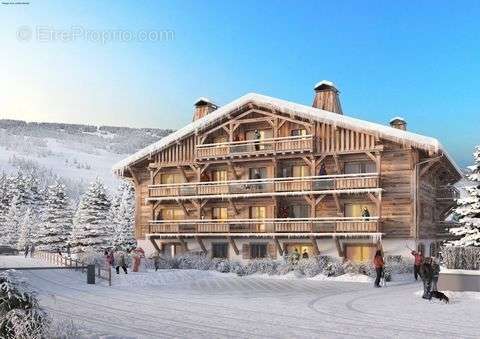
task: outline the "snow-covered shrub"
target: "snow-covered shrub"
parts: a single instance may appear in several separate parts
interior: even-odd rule
[[[0,273],[0,337],[7,339],[32,339],[43,338],[49,324],[48,316],[40,307],[36,294],[24,280],[19,278],[15,271],[10,270]]]
[[[95,250],[95,249],[91,247],[87,247],[83,253],[79,253],[76,257],[79,261],[86,265],[97,265],[101,266],[105,265],[106,260],[104,254]]]
[[[254,259],[245,265],[245,274],[248,275],[256,273],[261,273],[271,275],[276,274],[277,270],[277,268],[280,264],[279,262],[271,259]]]
[[[223,259],[216,258],[212,259],[212,265],[211,267],[217,271],[222,273],[226,273],[230,272],[231,268],[230,261],[226,259]]]
[[[296,265],[294,271],[298,272],[307,277],[313,277],[321,273],[325,267],[325,263],[326,263],[325,259],[319,256],[313,256],[313,257],[306,259],[300,259]]]
[[[73,320],[65,318],[54,318],[51,322],[50,326],[48,330],[47,338],[63,339],[82,338],[81,333],[77,325]]]
[[[342,275],[345,273],[344,268],[341,262],[339,261],[331,261],[326,264],[324,270],[323,268],[322,274],[323,274],[329,277],[334,277]]]
[[[449,269],[457,269],[478,270],[480,267],[480,247],[466,247],[448,246],[446,247],[442,247],[441,252],[441,257],[444,265]]]

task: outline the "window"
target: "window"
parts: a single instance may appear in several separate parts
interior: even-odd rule
[[[228,219],[228,209],[224,207],[214,207],[212,210],[212,219],[224,220]]]
[[[170,208],[168,209],[162,209],[160,214],[161,220],[180,220],[184,219],[184,214],[182,210],[180,209]]]
[[[212,243],[212,258],[228,258],[228,243]]]
[[[376,250],[376,246],[371,244],[357,244],[353,245],[347,244],[345,247],[345,253],[347,259],[353,262],[368,262],[372,260],[374,256]]]
[[[308,218],[310,213],[310,207],[307,205],[292,205],[290,206],[289,207],[289,218]]]
[[[273,137],[272,132],[271,130],[258,130],[258,131],[260,135],[260,140],[272,138]],[[251,130],[246,132],[246,139],[249,140],[253,140],[257,139],[256,135],[255,134],[255,130]]]
[[[250,258],[254,259],[257,258],[265,258],[267,255],[267,244],[262,244],[256,243],[258,244],[250,244]]]
[[[267,169],[266,167],[263,167],[259,168],[250,168],[249,171],[249,179],[262,179],[267,178]]]
[[[266,217],[266,207],[264,206],[254,206],[250,207],[250,218],[253,219],[265,219]]]
[[[170,184],[183,183],[183,177],[181,174],[177,173],[167,173],[161,175],[161,184]]]
[[[307,134],[307,130],[305,129],[293,129],[295,130],[291,130],[291,136],[306,136]]]
[[[357,203],[353,204],[345,204],[345,217],[362,217],[364,207],[366,207],[367,208],[370,215],[370,216],[374,216],[375,212],[375,206],[371,204],[366,204]]]
[[[376,165],[374,162],[370,161],[366,161],[364,162],[346,162],[345,165],[344,170],[345,174],[368,173],[375,173],[376,171]]]
[[[213,181],[227,181],[228,179],[228,174],[227,170],[214,170],[212,173],[212,177]]]
[[[306,177],[310,175],[310,170],[308,166],[304,165],[295,165],[293,166],[292,167],[292,173],[293,177]]]

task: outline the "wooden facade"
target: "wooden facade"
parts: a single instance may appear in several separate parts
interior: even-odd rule
[[[129,164],[122,171],[123,176],[133,180],[136,191],[136,238],[141,239],[149,238],[157,250],[162,250],[162,243],[176,243],[186,250],[189,240],[198,243],[203,252],[210,252],[201,239],[219,239],[229,243],[240,254],[249,243],[240,246],[234,242],[239,239],[261,239],[267,241],[270,254],[272,245],[280,255],[285,249],[278,240],[299,237],[313,245],[314,252],[318,252],[316,239],[324,237],[336,239],[346,234],[352,237],[364,235],[377,238],[440,239],[445,233],[445,218],[452,206],[457,193],[452,185],[460,179],[460,174],[453,163],[438,150],[422,149],[403,142],[389,141],[373,131],[342,127],[324,121],[293,115],[255,101],[236,108],[218,119],[215,123],[196,129],[160,149]],[[332,107],[342,114],[337,92],[320,94],[330,103],[322,103],[317,90],[314,105]],[[202,115],[197,109],[202,109],[197,102],[195,116]],[[368,209],[370,216],[361,215],[364,208]],[[244,253],[242,258],[250,258],[251,253]],[[340,246],[337,254],[345,255]]]

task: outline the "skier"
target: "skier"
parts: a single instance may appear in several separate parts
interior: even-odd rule
[[[119,274],[120,268],[120,266],[123,270],[125,274],[128,274],[127,269],[127,264],[126,255],[123,251],[119,251],[116,259],[116,274]]]
[[[35,245],[33,243],[30,247],[30,257],[33,258],[34,256],[35,249]]]
[[[422,279],[424,287],[424,291],[422,297],[422,298],[427,299],[431,299],[431,289],[432,285],[433,275],[432,261],[430,257],[426,257],[420,267],[420,275]]]
[[[413,249],[411,253],[414,257],[414,277],[417,282],[417,280],[420,268],[421,265],[423,260],[423,256],[421,251],[413,251]]]
[[[438,291],[437,286],[438,281],[439,277],[440,270],[440,266],[437,259],[436,258],[432,260],[432,291]]]
[[[373,260],[373,262],[376,272],[376,277],[374,285],[374,287],[378,287],[377,288],[381,287],[380,284],[380,279],[381,279],[384,267],[384,262],[381,250],[377,250]]]
[[[28,243],[25,247],[24,252],[25,258],[27,258],[29,251],[29,246]]]

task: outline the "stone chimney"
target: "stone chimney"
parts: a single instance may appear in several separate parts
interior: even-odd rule
[[[400,117],[394,117],[389,122],[391,127],[406,131],[407,129],[407,124],[404,118]]]
[[[334,83],[326,80],[322,80],[316,84],[314,88],[315,92],[314,100],[312,106],[316,108],[340,114],[343,114],[339,97],[339,92]]]
[[[216,105],[210,100],[206,98],[202,97],[201,97],[195,102],[194,106],[194,110],[193,121],[197,120],[203,117],[212,112],[218,108],[218,106]]]

